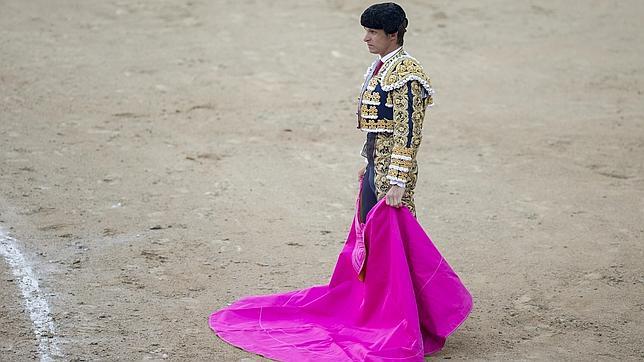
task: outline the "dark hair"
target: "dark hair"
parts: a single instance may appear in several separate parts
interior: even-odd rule
[[[397,33],[397,44],[402,45],[404,41],[404,36],[408,22],[406,15],[402,7],[395,3],[390,2],[388,3],[375,4],[369,7],[362,13],[360,21],[362,26],[373,29],[383,29],[386,34],[392,34]]]

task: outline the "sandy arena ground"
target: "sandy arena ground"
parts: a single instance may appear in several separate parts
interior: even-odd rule
[[[64,360],[189,360],[246,361],[262,359],[221,342],[207,327],[208,314],[241,296],[284,291],[327,282],[352,219],[363,135],[354,128],[354,104],[362,76],[372,57],[364,47],[358,17],[369,1],[216,1],[194,0],[132,1],[4,1],[0,5],[0,224],[15,240],[31,267],[50,306],[56,341]],[[644,84],[644,1],[531,1],[402,1],[411,22],[405,48],[423,63],[437,91],[436,103],[425,122],[417,200],[419,219],[474,296],[476,309],[436,358],[458,360],[644,360]],[[10,264],[0,259],[0,361],[40,359],[39,343]]]

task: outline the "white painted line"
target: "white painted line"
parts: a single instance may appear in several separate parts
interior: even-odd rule
[[[13,274],[16,278],[16,283],[21,291],[23,297],[23,301],[31,319],[34,327],[34,332],[39,342],[38,347],[41,362],[52,361],[52,357],[63,357],[58,346],[58,339],[55,333],[55,327],[51,317],[49,305],[45,297],[39,287],[37,279],[34,275],[32,269],[20,251],[16,239],[10,236],[0,227],[0,253],[11,268]]]

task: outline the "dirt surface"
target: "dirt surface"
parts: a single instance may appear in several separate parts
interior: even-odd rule
[[[209,313],[244,295],[279,292],[327,282],[352,220],[363,134],[355,130],[353,111],[362,76],[372,57],[364,47],[358,17],[369,2],[323,1],[31,1],[3,0],[0,23],[0,225],[18,241],[50,303],[64,360],[260,360],[217,339],[206,324]],[[463,326],[451,337],[438,359],[644,360],[644,42],[642,1],[442,1],[402,1],[411,23],[404,47],[424,64],[438,95],[425,123],[416,201],[419,220],[474,296],[475,310]],[[9,265],[0,260],[0,361],[38,358],[37,341]]]

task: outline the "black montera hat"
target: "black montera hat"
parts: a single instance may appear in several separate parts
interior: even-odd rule
[[[392,34],[398,31],[402,26],[403,30],[407,27],[408,21],[405,13],[401,6],[392,2],[376,4],[369,7],[362,13],[360,22],[362,26],[374,29],[383,29],[388,34]]]

